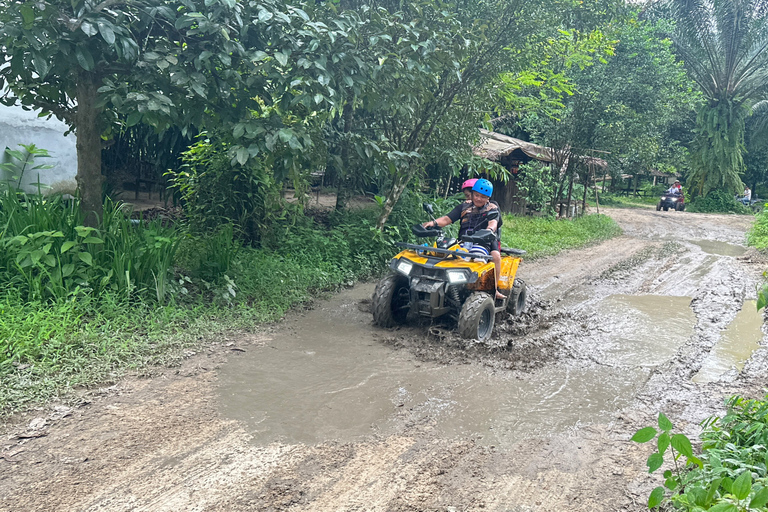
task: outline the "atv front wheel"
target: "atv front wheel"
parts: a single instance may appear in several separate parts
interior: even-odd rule
[[[495,307],[493,298],[488,294],[481,292],[476,292],[469,296],[463,305],[459,316],[458,325],[458,331],[461,337],[467,339],[476,339],[480,341],[487,341],[491,336],[495,320]]]
[[[375,324],[382,327],[391,327],[397,324],[404,324],[410,307],[410,292],[408,278],[397,274],[390,274],[379,281],[375,289],[372,299],[372,311]]]
[[[662,203],[660,202],[659,202],[656,207],[656,211],[660,211],[662,207]]]
[[[508,299],[506,308],[508,313],[513,316],[519,316],[526,310],[527,290],[526,283],[521,279],[515,279],[513,285],[511,292]]]

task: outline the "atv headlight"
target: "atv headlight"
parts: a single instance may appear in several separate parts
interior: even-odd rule
[[[677,202],[678,200],[678,198],[672,198],[671,201],[673,202]]]
[[[397,270],[403,274],[405,275],[409,275],[413,267],[413,264],[409,261],[402,259],[400,259],[397,265]]]
[[[467,283],[468,281],[466,272],[457,270],[453,270],[451,271],[447,271],[447,278],[450,284],[458,284]]]

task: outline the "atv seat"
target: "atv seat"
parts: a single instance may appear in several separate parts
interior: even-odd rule
[[[526,251],[524,250],[512,248],[501,247],[500,251],[502,254],[519,256],[526,254]]]

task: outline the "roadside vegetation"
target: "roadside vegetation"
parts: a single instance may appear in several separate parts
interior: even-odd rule
[[[766,456],[765,447],[768,442],[768,401],[733,396],[726,402],[727,414],[721,418],[713,417],[702,422],[701,453],[695,454],[691,441],[684,434],[675,433],[673,424],[663,413],[658,416],[658,427],[645,427],[634,434],[632,441],[645,443],[655,440],[656,448],[648,457],[647,464],[650,472],[663,471],[663,485],[655,488],[650,495],[647,504],[650,509],[693,511],[734,512],[763,511],[768,503],[768,460]]]

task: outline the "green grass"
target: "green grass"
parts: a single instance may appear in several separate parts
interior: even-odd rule
[[[600,206],[607,206],[617,208],[628,208],[645,207],[655,205],[659,202],[660,195],[652,195],[644,197],[634,196],[623,196],[607,193],[599,195]]]
[[[502,231],[502,245],[526,250],[528,259],[555,255],[565,249],[580,247],[611,238],[621,234],[621,230],[618,226],[610,217],[603,215],[589,215],[571,220],[557,220],[553,218],[505,216]]]

